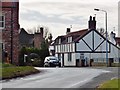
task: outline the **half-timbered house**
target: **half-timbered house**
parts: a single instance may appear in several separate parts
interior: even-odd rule
[[[90,16],[90,19],[88,23],[88,29],[81,30],[73,32],[70,32],[70,28],[67,28],[67,30],[66,35],[58,36],[55,40],[54,44],[53,45],[55,52],[55,56],[57,56],[61,61],[61,65],[64,66],[82,66],[91,65],[91,61],[92,63],[93,61],[99,63],[97,62],[107,63],[105,62],[109,63],[110,59],[112,63],[113,62],[119,62],[120,55],[119,57],[118,53],[120,53],[120,48],[115,44],[112,41],[108,40],[107,39],[108,60],[109,61],[106,61],[106,38],[96,30],[96,24],[95,17]]]

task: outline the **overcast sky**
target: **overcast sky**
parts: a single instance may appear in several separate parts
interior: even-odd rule
[[[21,28],[30,29],[31,29],[38,26],[39,25],[43,25],[48,27],[54,38],[55,38],[59,35],[62,35],[66,33],[66,28],[69,28],[71,24],[72,26],[72,30],[70,31],[75,31],[84,29],[88,28],[88,23],[89,17],[90,15],[95,16],[96,13],[97,27],[98,28],[105,28],[105,16],[104,12],[98,12],[94,11],[94,8],[99,8],[107,11],[108,13],[108,30],[109,32],[113,30],[115,26],[115,32],[118,33],[118,1],[120,0],[19,0],[20,2],[20,24]]]

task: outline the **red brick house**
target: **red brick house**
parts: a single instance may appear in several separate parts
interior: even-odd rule
[[[30,34],[23,28],[20,29],[19,38],[19,49],[21,49],[23,47],[34,47],[34,34]]]
[[[19,45],[20,49],[23,47],[33,47],[39,49],[41,48],[41,44],[45,41],[45,38],[43,36],[43,32],[44,34],[43,29],[45,28],[41,27],[40,30],[36,31],[34,34],[30,34],[23,28],[20,29],[19,38]]]
[[[4,2],[4,0],[1,2],[0,3],[1,6],[0,6],[2,14],[0,14],[0,29],[2,32],[2,42],[1,42],[3,54],[3,58],[2,60],[6,61],[6,57],[7,57],[7,61],[8,59],[11,63],[15,64],[18,64],[18,54],[19,46],[18,48],[19,44],[18,36],[19,30],[19,2],[12,2],[12,0],[9,0],[9,2]]]

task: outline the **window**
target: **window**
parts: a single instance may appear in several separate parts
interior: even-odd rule
[[[68,43],[72,42],[72,37],[68,37],[68,39],[67,37]]]
[[[65,52],[64,49],[64,45],[62,45],[63,51],[64,52]]]
[[[61,39],[59,39],[58,44],[61,44]]]
[[[73,52],[73,44],[71,44],[71,52]]]
[[[70,48],[71,50],[71,48],[69,43],[69,52],[71,52]]]
[[[61,45],[61,52],[63,52],[63,45]]]
[[[62,54],[58,53],[58,59],[61,60],[61,55]]]
[[[0,29],[3,29],[5,26],[5,17],[4,16],[0,16]]]
[[[54,46],[57,47],[55,49],[57,53],[58,51],[58,46]]]
[[[66,52],[68,52],[68,47],[66,43],[65,46]]]
[[[59,44],[57,47],[58,53],[60,51]]]
[[[65,44],[64,46],[64,53],[65,51]]]
[[[73,43],[72,46],[72,51],[75,52],[75,43]]]
[[[62,45],[60,45],[60,52],[62,52]]]
[[[84,59],[84,53],[82,53],[81,52],[80,57],[81,60]]]
[[[70,61],[71,63],[72,59],[72,54],[70,53],[68,53],[68,61]]]

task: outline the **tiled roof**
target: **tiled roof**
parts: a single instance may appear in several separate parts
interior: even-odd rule
[[[66,35],[58,36],[55,40],[54,44],[52,45],[59,44],[59,37],[62,41],[60,44],[64,44],[69,43],[67,41],[67,37],[71,37],[72,35],[72,42],[77,42],[82,38],[92,31],[93,29],[90,30],[86,29],[82,29],[84,30],[74,31],[76,32],[71,32]],[[103,37],[104,41],[105,40],[107,39],[96,30],[93,30],[97,33],[102,37]],[[115,39],[120,46],[120,37],[116,37]],[[119,47],[116,46],[118,45],[115,45],[108,40],[108,44],[109,43],[120,49]]]
[[[82,30],[77,31],[73,32],[70,32],[66,35],[58,36],[55,41],[56,44],[57,42],[57,41],[60,37],[62,41],[61,43],[67,43],[67,37],[72,37],[72,41],[74,42],[78,37],[82,36],[88,32],[88,29],[84,29]]]
[[[19,40],[20,44],[32,44],[33,42],[34,34],[29,34],[23,29],[21,29],[19,35]]]
[[[76,32],[71,32],[66,35],[66,37],[78,35],[80,36],[85,34],[88,30],[89,29],[82,29],[84,30],[74,31]]]

